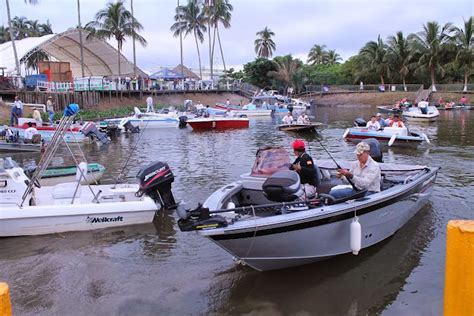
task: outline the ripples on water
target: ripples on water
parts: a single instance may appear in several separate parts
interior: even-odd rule
[[[392,148],[383,153],[386,162],[423,164],[442,167],[430,203],[394,236],[375,246],[362,251],[359,256],[346,255],[320,263],[286,270],[260,273],[249,268],[235,265],[230,256],[211,242],[193,233],[181,233],[176,224],[176,215],[172,212],[162,212],[155,218],[154,223],[115,229],[31,237],[0,239],[1,279],[10,283],[16,313],[24,315],[43,314],[116,314],[120,315],[191,314],[254,314],[277,315],[302,314],[440,314],[442,309],[445,242],[445,229],[448,219],[472,217],[471,206],[474,202],[474,173],[472,169],[474,138],[468,131],[474,129],[474,112],[443,111],[438,122],[428,125],[411,124],[410,128],[426,133],[432,141],[432,146],[422,145],[416,149]],[[250,129],[219,132],[193,132],[189,130],[145,130],[142,134],[122,135],[106,148],[88,144],[82,147],[90,161],[96,161],[106,166],[108,172],[102,182],[111,183],[117,177],[135,145],[135,150],[125,171],[126,179],[133,182],[140,167],[152,161],[161,160],[169,163],[175,175],[173,190],[175,197],[192,207],[203,201],[216,189],[250,170],[258,147],[283,146],[289,148],[295,137],[276,130],[277,118],[252,120]],[[314,159],[329,159],[317,139],[338,159],[353,159],[354,145],[340,138],[355,116],[368,116],[377,110],[369,107],[316,108],[316,120],[326,124],[317,136],[305,137]],[[14,159],[26,165],[37,159],[36,155],[15,155]],[[65,150],[52,162],[58,165],[72,163]]]

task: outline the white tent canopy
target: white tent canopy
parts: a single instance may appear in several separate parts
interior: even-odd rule
[[[70,62],[73,77],[78,77],[82,76],[81,66],[80,43],[79,33],[77,29],[72,29],[59,34],[52,34],[39,37],[31,37],[16,41],[15,42],[19,59],[21,63],[38,50],[42,50],[52,57],[53,61]],[[118,76],[118,55],[117,50],[105,41],[96,39],[86,40],[88,32],[83,30],[82,33],[83,38],[84,70],[86,76]],[[11,42],[0,44],[0,67],[5,67],[5,73],[13,73],[15,69],[15,59]],[[120,54],[121,76],[134,74],[133,68],[133,64]],[[137,67],[137,75],[146,76],[144,72]],[[22,70],[22,75],[24,75],[24,67],[20,67]]]

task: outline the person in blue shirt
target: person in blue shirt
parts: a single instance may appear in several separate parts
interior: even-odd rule
[[[380,124],[380,128],[383,128],[387,126],[388,125],[384,119],[383,118],[381,114],[382,113],[377,113],[376,116],[376,121]]]

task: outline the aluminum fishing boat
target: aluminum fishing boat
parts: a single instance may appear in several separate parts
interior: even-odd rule
[[[280,269],[312,263],[339,255],[351,253],[356,254],[364,249],[380,242],[393,235],[402,227],[427,203],[439,169],[424,166],[408,165],[380,164],[382,175],[381,192],[365,196],[366,191],[360,191],[353,195],[339,200],[328,194],[329,190],[342,181],[335,178],[336,166],[333,162],[320,162],[317,174],[318,197],[309,197],[301,199],[302,191],[298,175],[288,169],[289,157],[286,162],[281,149],[260,150],[251,173],[244,174],[238,180],[216,190],[203,204],[192,210],[179,210],[179,226],[182,231],[195,231],[200,235],[208,238],[233,256],[236,260],[260,271]],[[349,163],[341,163],[344,168]]]
[[[378,140],[382,145],[393,146],[417,146],[423,142],[430,144],[429,138],[423,133],[418,133],[410,131],[405,127],[397,128],[399,127],[386,127],[382,130],[377,131],[369,129],[365,127],[354,127],[346,129],[343,135],[343,138],[350,141],[354,141],[358,142],[364,139],[370,138],[374,138]]]

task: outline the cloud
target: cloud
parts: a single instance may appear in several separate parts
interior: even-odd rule
[[[379,33],[383,39],[401,30],[407,35],[421,30],[424,23],[435,20],[440,23],[453,22],[458,26],[462,25],[463,18],[467,19],[473,11],[473,0],[456,0],[452,1],[436,0],[379,0],[375,2],[370,0],[230,0],[234,7],[230,29],[221,29],[221,36],[226,64],[240,70],[241,65],[255,59],[254,42],[257,32],[268,26],[275,34],[274,40],[277,46],[275,55],[285,55],[290,53],[304,61],[310,49],[314,44],[325,44],[328,49],[334,49],[345,59],[357,53],[366,42],[377,39]],[[135,15],[144,27],[143,36],[149,41],[146,49],[137,44],[137,63],[142,69],[155,70],[162,66],[175,67],[180,61],[179,38],[173,37],[170,27],[174,22],[173,18],[176,1],[166,0],[134,0]],[[77,24],[76,1],[54,0],[40,0],[36,6],[27,5],[22,1],[10,1],[12,16],[18,15],[43,22],[49,19],[55,32],[60,32]],[[83,24],[93,19],[95,13],[107,4],[109,0],[81,0],[81,14]],[[194,38],[190,36],[183,40],[184,61],[187,66],[196,69],[199,65]],[[206,41],[200,47],[202,66],[209,67],[208,46]],[[5,2],[0,0],[0,25],[6,25]],[[131,40],[126,41],[123,53],[132,60],[132,49]],[[222,68],[223,63],[218,49],[215,53],[217,67]],[[115,43],[112,39],[110,43],[115,47]]]

